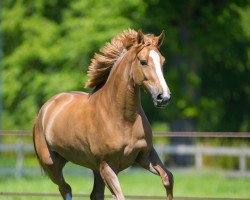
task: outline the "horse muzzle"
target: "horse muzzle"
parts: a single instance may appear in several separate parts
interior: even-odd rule
[[[155,87],[150,84],[144,84],[144,88],[147,93],[150,93],[153,100],[154,105],[158,108],[162,108],[167,106],[171,98],[171,94],[169,90],[170,89],[165,90],[161,91],[163,90],[156,88],[158,87]]]
[[[159,108],[163,108],[163,107],[167,106],[171,99],[171,94],[169,93],[160,93],[158,94],[153,96],[153,101],[155,106]]]

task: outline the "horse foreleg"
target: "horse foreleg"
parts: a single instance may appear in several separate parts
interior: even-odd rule
[[[106,185],[109,189],[113,195],[113,198],[117,200],[125,200],[125,198],[122,192],[118,178],[116,174],[113,169],[109,166],[109,164],[103,161],[100,165],[100,172],[101,176],[103,179]]]
[[[172,200],[173,198],[173,189],[174,179],[172,174],[164,165],[160,159],[157,153],[153,147],[152,149],[146,157],[143,157],[139,158],[138,163],[143,167],[151,172],[160,176],[167,193],[167,200]]]
[[[104,196],[105,184],[103,181],[103,180],[99,172],[97,171],[93,171],[94,175],[94,184],[92,192],[90,196],[90,199],[93,200],[104,200]]]

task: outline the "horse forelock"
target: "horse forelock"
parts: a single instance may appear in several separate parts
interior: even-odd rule
[[[89,79],[85,86],[86,87],[90,88],[94,88],[94,92],[98,90],[104,85],[108,78],[111,70],[118,59],[128,51],[126,49],[136,43],[137,33],[134,29],[129,29],[119,34],[112,39],[111,42],[106,43],[104,47],[100,50],[100,53],[96,53],[91,61],[87,74]],[[154,35],[152,34],[146,34],[148,35],[144,35],[144,38],[145,42],[153,44],[154,40]]]

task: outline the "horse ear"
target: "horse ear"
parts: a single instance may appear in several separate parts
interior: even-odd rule
[[[163,30],[161,34],[157,37],[156,38],[156,42],[155,46],[157,46],[159,48],[162,44],[164,40],[165,36],[165,31]]]
[[[137,44],[144,44],[144,35],[141,29],[139,29],[137,33]]]

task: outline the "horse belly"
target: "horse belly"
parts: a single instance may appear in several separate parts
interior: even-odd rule
[[[86,149],[71,147],[67,148],[63,147],[64,148],[58,147],[54,148],[53,149],[53,150],[60,154],[63,157],[67,160],[75,164],[94,170],[98,169],[98,165],[95,159],[91,153]]]

